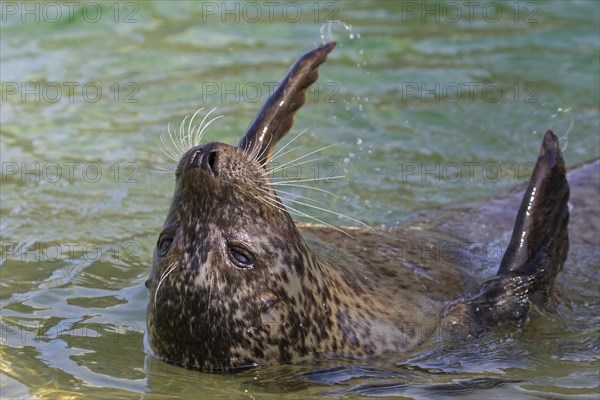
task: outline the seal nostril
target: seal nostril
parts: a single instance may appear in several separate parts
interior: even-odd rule
[[[201,154],[201,153],[199,150],[195,152],[194,153],[192,157],[191,165],[194,166],[194,165],[198,165]]]
[[[209,168],[214,172],[216,172],[215,169],[215,165],[217,152],[216,151],[212,151],[208,154],[208,158],[207,163]]]

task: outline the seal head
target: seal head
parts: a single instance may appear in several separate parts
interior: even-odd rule
[[[209,143],[190,150],[184,155],[177,169],[177,183],[173,203],[159,238],[154,255],[154,268],[150,286],[152,301],[148,310],[148,324],[149,338],[156,353],[167,360],[182,365],[204,369],[225,369],[254,363],[247,350],[252,348],[252,355],[262,358],[266,343],[272,327],[264,325],[263,314],[271,313],[279,301],[289,302],[295,294],[282,288],[282,281],[298,291],[304,290],[300,282],[289,283],[294,277],[287,268],[298,269],[305,264],[307,251],[291,219],[270,187],[261,165],[246,152],[238,148],[218,143]]]
[[[294,113],[303,104],[305,91],[317,78],[316,70],[336,44],[329,43],[306,54],[293,66],[237,147],[219,143],[209,143],[189,149],[181,158],[176,170],[176,186],[171,206],[155,249],[152,272],[146,284],[150,291],[147,320],[149,342],[155,354],[166,361],[188,367],[206,370],[222,370],[254,365],[257,360],[289,361],[291,344],[299,339],[302,354],[317,351],[319,333],[308,344],[301,340],[302,333],[289,331],[296,319],[304,320],[304,328],[327,319],[327,310],[321,307],[311,307],[306,300],[301,313],[289,312],[284,316],[279,304],[298,305],[319,291],[316,263],[289,215],[270,185],[266,161],[275,143],[290,129]]]

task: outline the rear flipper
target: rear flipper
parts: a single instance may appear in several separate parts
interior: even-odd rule
[[[557,138],[549,129],[545,134],[539,155],[528,187],[523,198],[516,220],[511,240],[503,258],[496,277],[484,283],[479,294],[450,310],[450,315],[461,310],[469,323],[471,330],[478,330],[493,326],[501,322],[518,322],[525,316],[532,303],[542,307],[550,306],[555,278],[561,270],[566,259],[569,245],[567,228],[569,217],[568,203],[569,195],[569,186],[566,179],[564,163]]]

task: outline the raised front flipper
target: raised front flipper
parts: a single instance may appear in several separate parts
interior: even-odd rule
[[[483,284],[481,293],[466,302],[467,312],[478,326],[491,326],[504,321],[518,321],[525,316],[531,303],[543,306],[549,305],[552,290],[556,276],[561,270],[566,259],[569,245],[567,228],[569,217],[568,203],[569,195],[569,186],[566,179],[564,163],[557,138],[549,129],[545,134],[539,155],[528,187],[524,195],[516,220],[511,240],[503,258],[496,277]]]
[[[265,164],[275,145],[289,130],[292,126],[295,113],[305,103],[305,93],[309,86],[317,80],[319,67],[326,59],[328,54],[332,51],[336,44],[335,42],[330,42],[310,51],[299,58],[286,75],[279,83],[277,88],[267,101],[239,143],[238,147],[256,154],[257,158],[261,164]]]

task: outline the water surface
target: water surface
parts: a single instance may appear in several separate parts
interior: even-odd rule
[[[317,153],[323,160],[294,171],[302,179],[318,177],[307,184],[334,192],[337,197],[303,188],[293,189],[299,195],[316,197],[328,207],[375,226],[391,225],[412,217],[414,213],[487,198],[526,180],[545,128],[552,127],[559,136],[570,167],[600,156],[600,73],[599,4],[594,1],[483,2],[470,13],[461,2],[283,2],[270,13],[261,2],[238,3],[231,15],[220,10],[222,2],[158,2],[78,3],[71,16],[63,5],[61,18],[55,18],[53,3],[39,3],[38,13],[24,15],[18,3],[3,2],[1,42],[2,79],[1,146],[2,167],[1,216],[2,397],[55,398],[69,396],[92,398],[306,398],[312,396],[343,398],[402,396],[409,398],[482,398],[598,398],[599,251],[574,245],[559,280],[563,296],[556,315],[542,314],[525,332],[461,343],[432,340],[413,353],[358,362],[349,360],[264,367],[237,374],[204,374],[172,366],[146,356],[143,346],[147,292],[143,284],[151,264],[151,254],[172,195],[172,176],[157,171],[161,135],[201,107],[224,116],[210,127],[205,140],[235,144],[276,82],[299,55],[322,42],[321,35],[338,41],[294,126],[292,135],[308,130],[297,142],[302,146],[286,160],[332,144],[336,146]],[[310,210],[311,215],[332,224],[354,224],[324,211]],[[341,20],[352,29],[339,24],[322,25],[326,18]],[[323,181],[331,171],[345,178]]]

